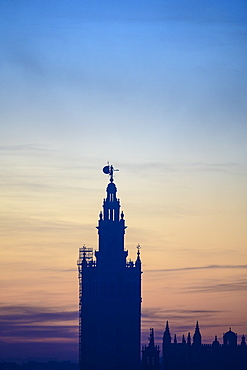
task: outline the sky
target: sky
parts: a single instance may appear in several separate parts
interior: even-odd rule
[[[115,180],[128,227],[125,242],[131,258],[135,260],[136,246],[140,242],[143,266],[142,295],[142,342],[146,344],[150,326],[155,329],[156,343],[160,343],[167,319],[173,336],[176,332],[179,342],[182,334],[193,333],[198,319],[204,343],[211,343],[216,334],[222,344],[222,334],[230,327],[240,336],[247,333],[247,252],[246,248],[247,188],[247,86],[246,1],[242,0],[143,0],[107,1],[93,0],[13,1],[2,0],[0,4],[0,148],[1,190],[0,269],[1,291],[0,318],[1,326],[0,359],[47,358],[76,361],[78,357],[78,285],[77,268],[78,248],[83,245],[97,249],[97,222],[108,180],[101,170],[109,160],[117,170]]]

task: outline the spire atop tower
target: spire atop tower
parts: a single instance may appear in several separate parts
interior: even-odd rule
[[[188,332],[187,341],[187,345],[190,346],[191,344],[191,336],[190,332]]]
[[[171,336],[170,332],[169,325],[168,321],[166,321],[166,326],[163,337],[163,343],[164,345],[168,345],[171,344]]]
[[[158,370],[160,369],[159,358],[159,346],[155,345],[154,336],[154,329],[150,327],[150,331],[149,342],[148,346],[143,346],[142,353],[142,369],[149,369]]]
[[[202,339],[199,327],[199,324],[197,320],[195,330],[193,337],[193,345],[197,345],[199,346],[201,345],[201,341]]]
[[[182,344],[185,345],[186,343],[185,337],[183,333],[182,340]]]
[[[114,169],[113,165],[110,165],[108,161],[108,165],[103,167],[102,171],[106,174],[108,174],[110,178],[110,180],[111,184],[114,180],[113,175],[114,171],[119,171],[118,169]]]
[[[150,335],[148,339],[149,339],[149,347],[155,348],[154,347],[154,329],[152,328],[150,328]]]
[[[140,251],[141,247],[139,243],[138,244],[136,248],[137,248],[137,257],[136,262],[139,261],[140,261]]]

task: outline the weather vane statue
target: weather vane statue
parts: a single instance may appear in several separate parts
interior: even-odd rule
[[[114,169],[114,167],[113,166],[109,164],[109,163],[108,161],[108,165],[104,167],[103,166],[103,171],[104,173],[109,175],[110,179],[110,182],[113,182],[114,180],[113,175],[114,171],[119,171],[118,169]]]

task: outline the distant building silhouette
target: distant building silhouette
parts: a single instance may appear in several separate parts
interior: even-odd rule
[[[93,250],[85,247],[80,248],[78,264],[80,297],[79,296],[80,312],[80,370],[136,370],[140,368],[140,331],[141,309],[141,268],[140,251],[138,247],[136,262],[127,261],[128,252],[124,248],[125,221],[123,211],[120,215],[120,201],[116,198],[117,189],[113,179],[113,166],[107,166],[102,170],[111,177],[106,190],[107,195],[103,203],[103,213],[100,212],[98,224],[99,248],[95,253],[96,260],[93,255]]]
[[[185,340],[185,336],[182,337],[182,341],[178,343],[176,334],[174,337],[174,341],[172,343],[168,321],[166,325],[163,338],[163,356],[161,368],[163,370],[247,370],[247,348],[244,334],[241,338],[241,343],[237,345],[237,334],[230,329],[227,333],[223,334],[223,343],[221,346],[216,335],[212,344],[203,344],[198,321],[197,320],[192,342],[190,333],[188,333],[187,340]],[[157,364],[157,356],[158,348],[154,346],[154,339],[153,335],[150,335],[150,342],[148,346],[143,347],[142,358],[143,369],[158,369]],[[147,366],[147,358],[151,358],[152,356],[156,358],[156,362],[148,362],[149,366]]]

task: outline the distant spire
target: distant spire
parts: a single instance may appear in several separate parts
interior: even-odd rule
[[[243,335],[241,339],[241,346],[245,346],[246,344],[245,336]]]
[[[201,346],[199,345],[201,345],[201,339],[202,339],[199,327],[199,325],[198,320],[196,323],[195,332],[193,336],[193,345]]]
[[[189,345],[190,347],[191,343],[191,337],[190,332],[188,332],[187,341],[187,345]]]
[[[174,344],[177,344],[177,338],[175,333],[174,338]]]
[[[140,252],[141,247],[139,243],[138,244],[136,248],[137,248],[137,257],[135,263],[135,265],[140,267],[141,269],[141,265]]]
[[[154,342],[154,329],[152,328],[150,328],[149,344],[149,347],[154,348],[155,347]]]
[[[165,345],[167,345],[171,344],[171,336],[169,326],[168,320],[166,323],[166,326],[163,337],[163,344]]]
[[[151,368],[155,370],[156,369],[160,369],[159,362],[159,348],[156,344],[155,346],[154,337],[154,329],[150,327],[150,331],[149,342],[148,346],[145,345],[142,350],[142,367],[143,369],[147,369]],[[126,370],[127,370],[127,368],[123,368]]]
[[[182,344],[184,344],[185,346],[186,342],[184,334],[182,337]]]
[[[141,247],[139,243],[138,244],[136,248],[137,248],[137,260],[140,260],[140,251]]]

